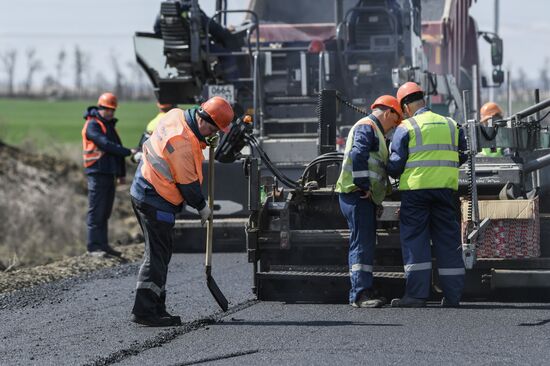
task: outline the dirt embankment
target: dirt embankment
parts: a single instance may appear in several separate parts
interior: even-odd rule
[[[31,153],[5,144],[0,141],[0,270],[12,269],[25,266],[41,265],[70,256],[78,255],[85,252],[87,197],[87,187],[86,178],[81,167],[75,163],[46,155]],[[128,192],[129,186],[118,186],[113,214],[109,223],[110,238],[111,244],[125,244],[141,240],[140,231],[132,211]]]

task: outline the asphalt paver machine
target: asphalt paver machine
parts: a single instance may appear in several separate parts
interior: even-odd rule
[[[467,273],[465,295],[471,297],[487,297],[500,294],[514,296],[528,292],[547,297],[550,284],[550,243],[543,238],[550,227],[547,214],[550,203],[550,134],[539,113],[550,106],[550,100],[545,100],[489,126],[481,126],[473,117],[465,127],[470,145],[469,162],[460,170],[460,187],[456,200],[462,199],[463,250]],[[246,228],[248,259],[253,267],[255,293],[260,300],[323,302],[345,302],[349,288],[348,257],[349,230],[339,207],[338,196],[334,189],[340,172],[342,157],[325,131],[334,130],[339,109],[352,107],[333,90],[324,90],[319,97],[319,155],[305,167],[299,179],[294,181],[277,170],[264,152],[245,158],[245,169],[249,182],[249,207],[251,214]],[[375,285],[387,296],[401,295],[404,279],[398,226],[399,191],[395,190],[383,203],[384,212],[378,222],[374,271]],[[225,136],[216,154],[219,161],[231,161],[241,156],[238,152],[247,143],[258,151],[258,142],[252,135],[250,127],[238,122],[229,135]],[[510,210],[514,204],[530,208],[530,215],[500,216],[499,210]],[[506,149],[506,155],[498,158],[478,157],[482,148]],[[437,271],[433,273],[433,297],[439,296]],[[482,208],[489,204],[496,205],[496,215]],[[268,175],[259,167],[262,163],[273,171]],[[495,236],[500,247],[493,249]]]
[[[253,133],[262,149],[278,169],[293,180],[298,179],[307,165],[318,156],[318,95],[321,89],[338,89],[341,96],[357,105],[368,105],[377,95],[395,93],[395,83],[412,80],[433,88],[435,81],[429,82],[428,64],[422,48],[420,0],[319,0],[314,2],[289,0],[269,1],[251,1],[246,9],[234,10],[231,1],[218,0],[214,14],[208,16],[200,9],[198,0],[162,1],[154,32],[137,32],[134,39],[137,62],[149,77],[158,100],[163,103],[195,104],[217,95],[230,100],[238,116],[246,113],[253,116]],[[247,185],[240,163],[216,164],[217,174],[228,178],[216,183],[214,248],[244,245],[244,225],[250,212],[247,208]],[[176,233],[188,243],[204,243],[204,237],[193,241],[193,236],[202,236],[203,231],[192,210],[182,212],[176,223]],[[352,124],[362,116],[355,108],[347,108],[339,114],[329,138],[333,146],[341,127]],[[230,25],[228,21],[233,14],[245,17],[240,24]],[[203,169],[206,174],[206,162]]]

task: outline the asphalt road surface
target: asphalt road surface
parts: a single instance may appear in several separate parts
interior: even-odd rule
[[[172,258],[168,283],[168,311],[181,316],[185,323],[183,327],[161,328],[145,328],[129,322],[138,265],[132,264],[97,272],[84,277],[60,281],[0,297],[0,365],[112,365],[188,365],[201,364],[224,365],[264,365],[407,364],[546,365],[550,364],[550,304],[512,303],[465,303],[461,309],[443,309],[434,304],[424,309],[355,309],[346,305],[287,304],[273,302],[256,302],[251,291],[251,269],[244,254],[214,254],[213,276],[230,301],[230,310],[222,315],[206,287],[202,254],[178,254]]]

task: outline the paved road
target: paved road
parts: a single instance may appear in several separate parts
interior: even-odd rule
[[[57,364],[182,365],[206,363],[216,365],[270,365],[293,364],[328,365],[349,363],[358,364],[423,364],[544,365],[550,363],[550,304],[486,303],[467,303],[462,309],[442,309],[434,305],[425,309],[354,309],[345,305],[326,305],[267,303],[255,302],[250,291],[251,273],[244,254],[214,254],[215,277],[234,307],[225,315],[220,314],[204,283],[202,255],[183,254],[174,256],[169,277],[168,309],[182,316],[187,323],[182,327],[162,329],[144,328],[128,322],[137,270],[136,264],[98,272],[85,278],[71,279],[0,297],[0,364],[19,365],[35,364],[40,365]]]

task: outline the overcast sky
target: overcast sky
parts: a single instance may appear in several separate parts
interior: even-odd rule
[[[64,79],[65,83],[72,83],[72,55],[77,44],[91,54],[91,64],[96,73],[100,69],[108,78],[112,79],[109,56],[112,52],[123,65],[134,60],[132,36],[135,31],[151,31],[155,16],[159,9],[160,0],[96,0],[92,1],[72,0],[30,0],[22,1],[0,0],[0,55],[9,49],[17,49],[19,53],[18,74],[20,79],[25,69],[24,54],[26,50],[35,48],[38,56],[43,60],[44,68],[37,76],[36,80],[40,83],[47,73],[53,73],[57,55],[62,48],[68,53],[67,64]],[[512,65],[512,73],[521,65],[530,77],[537,77],[544,62],[550,58],[550,0],[500,0],[501,16],[500,33],[504,40],[504,65]],[[472,8],[473,16],[477,19],[480,30],[493,30],[493,8],[494,0],[478,0]],[[209,13],[213,7],[214,0],[199,0],[201,6]],[[484,69],[490,69],[488,50],[481,50],[481,61],[488,65]],[[246,7],[248,0],[228,0],[235,8]],[[0,68],[0,80],[5,80],[5,74]],[[316,0],[295,0],[299,1],[310,1],[313,5]]]

